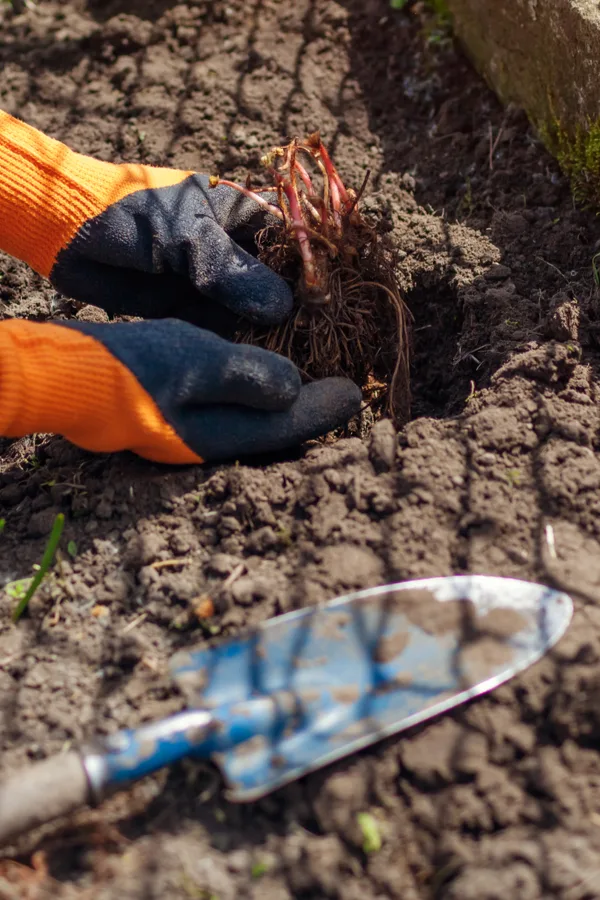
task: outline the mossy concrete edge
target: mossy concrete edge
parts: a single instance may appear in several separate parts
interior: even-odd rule
[[[558,156],[564,168],[572,175],[575,161],[569,166],[569,146],[586,141],[586,135],[600,130],[600,2],[593,0],[447,0],[455,33],[475,65],[504,103],[512,102],[523,108],[551,151]],[[594,201],[600,208],[600,193]]]

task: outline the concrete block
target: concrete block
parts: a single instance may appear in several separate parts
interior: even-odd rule
[[[446,0],[453,18],[455,31],[476,66],[504,102],[513,102],[523,108],[543,137],[555,130],[557,122],[565,134],[573,137],[594,122],[600,125],[600,0]]]

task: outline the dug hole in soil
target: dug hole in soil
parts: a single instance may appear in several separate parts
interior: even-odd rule
[[[373,172],[363,208],[382,216],[401,253],[398,277],[414,319],[412,421],[397,435],[384,419],[369,435],[304,447],[295,457],[247,464],[167,470],[126,455],[95,458],[52,436],[3,443],[0,482],[0,584],[28,575],[39,560],[56,513],[67,515],[61,562],[17,628],[9,623],[14,600],[0,592],[1,769],[4,775],[88,736],[169,714],[183,703],[166,680],[166,661],[174,651],[237,632],[284,611],[385,581],[477,571],[561,584],[583,592],[569,633],[543,661],[487,697],[245,807],[226,803],[210,767],[181,764],[97,809],[25,839],[0,859],[0,893],[5,897],[261,900],[366,900],[440,898],[447,900],[592,900],[600,895],[600,597],[599,318],[592,259],[600,248],[600,220],[574,208],[566,183],[518,111],[503,109],[433,21],[413,11],[393,13],[386,0],[235,0],[176,4],[169,0],[44,0],[14,18],[3,4],[0,14],[0,105],[75,148],[102,159],[156,163],[243,178],[269,147],[319,128],[346,183],[360,185],[367,167]],[[74,309],[20,263],[1,258],[0,314],[44,320],[59,316],[102,319],[96,308]],[[380,850],[366,854],[356,818],[370,812],[381,837]],[[550,558],[543,540],[547,523],[554,527],[556,558]]]

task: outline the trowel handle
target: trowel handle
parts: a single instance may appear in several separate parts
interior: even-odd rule
[[[90,786],[82,758],[77,752],[71,751],[36,764],[12,777],[0,785],[0,845],[5,844],[22,833],[74,811],[87,803],[90,797]]]
[[[255,698],[211,711],[198,709],[181,712],[161,720],[145,724],[136,729],[121,731],[100,739],[78,752],[70,752],[35,765],[13,776],[0,787],[0,845],[29,829],[70,813],[86,803],[98,804],[110,794],[185,757],[210,758],[213,753],[227,750],[257,735],[271,734],[279,715],[279,708],[275,695]]]
[[[122,731],[100,739],[78,751],[71,751],[33,765],[10,777],[0,785],[0,846],[26,831],[71,813],[85,804],[97,804],[113,792],[126,787],[133,782],[193,753],[203,756],[209,755],[212,748],[210,739],[212,715],[204,711],[197,710],[180,713],[160,721],[146,724],[135,730]]]

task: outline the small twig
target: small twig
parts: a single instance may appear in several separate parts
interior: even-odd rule
[[[222,586],[224,588],[228,588],[242,575],[246,568],[245,563],[239,563],[225,580]]]
[[[152,562],[149,567],[156,570],[160,569],[165,568],[175,567],[181,565],[187,565],[192,561],[187,558],[179,558],[173,559]]]
[[[475,360],[479,365],[481,365],[480,361],[473,355],[482,350],[489,348],[492,344],[487,343],[471,350],[468,350],[456,357],[452,362],[453,367],[457,366],[466,359],[471,358]]]
[[[493,131],[491,121],[489,124],[489,168],[491,172],[493,169],[493,156],[503,133],[504,128],[504,124],[502,124],[495,139],[492,144],[492,139]]]
[[[48,616],[46,621],[50,627],[55,627],[59,624],[61,616],[60,613],[60,609],[63,599],[63,595],[61,594],[56,601],[54,606]]]
[[[147,618],[148,614],[147,612],[142,612],[137,616],[122,629],[119,634],[124,635],[128,633],[133,630]]]
[[[558,558],[556,550],[554,530],[552,524],[545,524],[539,535],[540,557],[547,577],[556,588],[568,594],[577,596],[593,606],[598,606],[599,600],[597,593],[573,581],[570,577],[561,575],[554,563]]]
[[[548,550],[550,558],[557,559],[554,530],[553,526],[550,524],[546,524],[545,529],[545,537]]]
[[[533,257],[539,261],[540,261],[556,271],[565,281],[567,284],[570,283],[568,278],[564,274],[556,265],[544,259],[540,256]]]

